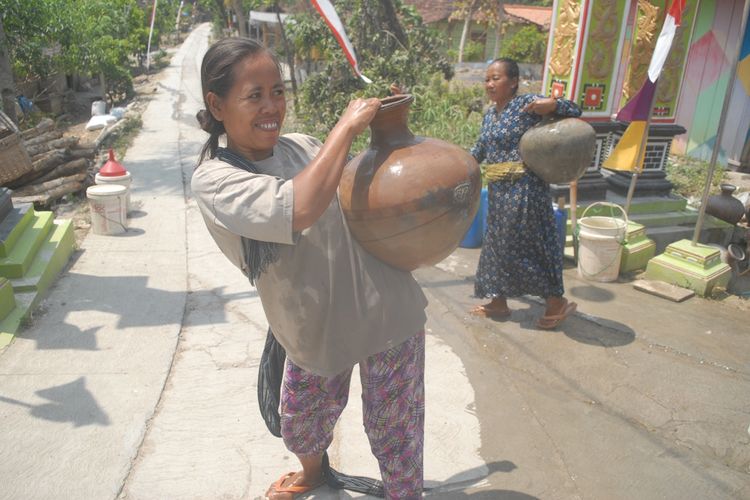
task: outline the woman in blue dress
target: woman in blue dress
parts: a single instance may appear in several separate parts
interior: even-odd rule
[[[478,162],[488,163],[488,204],[487,227],[476,274],[475,295],[481,298],[491,298],[490,302],[471,309],[474,314],[497,319],[510,317],[511,313],[506,298],[528,295],[540,296],[546,300],[546,311],[536,324],[539,329],[553,329],[576,309],[576,304],[565,299],[562,274],[563,256],[556,230],[549,185],[521,164],[519,145],[522,135],[546,115],[552,113],[565,116],[580,116],[581,111],[572,101],[533,94],[518,95],[519,71],[516,61],[504,58],[493,61],[486,70],[485,91],[494,104],[484,116],[479,139],[471,152]]]

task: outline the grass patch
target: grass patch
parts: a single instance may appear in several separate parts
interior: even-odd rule
[[[125,153],[142,127],[143,123],[140,115],[126,116],[122,119],[123,123],[116,128],[107,136],[103,142],[101,149],[104,150],[111,148],[115,150],[116,157],[121,158],[125,156]]]
[[[701,198],[704,190],[708,172],[709,162],[687,156],[679,155],[670,155],[666,167],[667,179],[674,184],[674,192],[688,199],[692,199]],[[720,192],[720,184],[725,181],[725,170],[719,165],[716,166],[711,185],[710,193],[715,194]]]

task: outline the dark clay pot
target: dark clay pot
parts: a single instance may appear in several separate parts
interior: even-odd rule
[[[382,100],[382,106],[371,123],[371,141],[369,149],[352,159],[345,168],[339,186],[340,203],[353,236],[368,252],[394,267],[408,271],[437,263],[453,252],[470,226],[479,207],[481,188],[481,174],[475,159],[460,147],[437,139],[414,136],[407,126],[408,109],[414,97],[410,95],[397,95]]]
[[[731,184],[724,183],[720,185],[721,190],[721,194],[717,195],[713,195],[708,198],[706,208],[706,213],[733,225],[739,222],[742,218],[745,212],[745,208],[741,201],[731,195],[738,188]]]
[[[524,133],[520,141],[519,148],[521,157],[527,168],[548,183],[568,183],[576,180],[582,176],[591,164],[596,146],[596,135],[592,126],[579,118],[549,116]]]

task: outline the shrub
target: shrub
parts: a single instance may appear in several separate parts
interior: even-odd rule
[[[500,51],[500,57],[506,57],[511,58],[519,62],[534,64],[543,64],[545,58],[547,42],[547,35],[539,30],[534,26],[525,26],[514,34],[504,39]]]
[[[698,199],[702,197],[707,178],[709,162],[688,156],[678,155],[673,154],[669,157],[666,167],[667,179],[674,184],[674,192],[688,199]],[[710,193],[715,194],[719,192],[719,185],[724,181],[724,170],[718,165],[713,175]]]

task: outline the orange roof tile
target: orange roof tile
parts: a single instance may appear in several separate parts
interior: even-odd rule
[[[505,13],[512,17],[518,18],[539,26],[546,30],[548,30],[550,26],[552,15],[552,7],[532,6],[513,4],[505,4],[504,9]]]
[[[539,26],[546,30],[549,29],[552,15],[552,7],[531,6],[516,4],[504,4],[504,11],[511,19],[517,22],[528,22]],[[405,3],[414,6],[426,24],[442,21],[448,19],[454,10],[453,0],[405,0]]]

